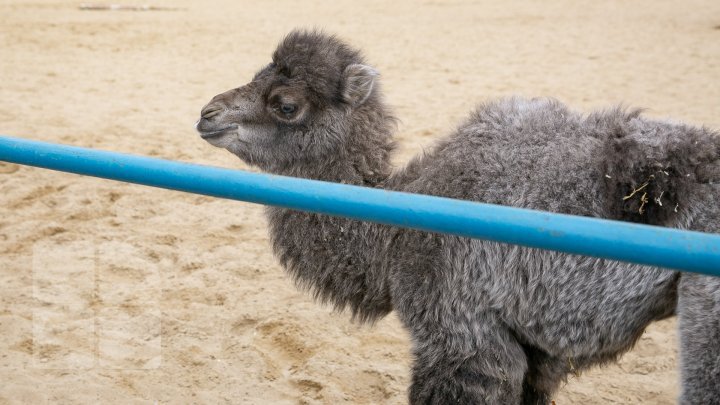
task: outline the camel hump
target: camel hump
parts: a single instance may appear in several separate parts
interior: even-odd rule
[[[637,116],[619,124],[605,141],[603,153],[599,156],[606,189],[607,206],[615,218],[628,221],[663,226],[681,226],[688,217],[683,210],[691,209],[701,196],[707,184],[720,184],[720,135],[704,128],[697,128],[679,124],[645,120]]]

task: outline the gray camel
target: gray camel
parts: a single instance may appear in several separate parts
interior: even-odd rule
[[[339,309],[348,308],[359,322],[372,322],[395,310],[413,338],[414,360],[409,398],[411,403],[546,404],[569,374],[614,360],[633,346],[650,322],[678,314],[680,323],[682,374],[682,404],[720,404],[720,278],[447,235],[423,232],[279,208],[267,208],[274,253],[299,285]],[[395,121],[381,94],[376,70],[366,64],[360,52],[332,36],[314,31],[293,31],[282,40],[269,63],[248,84],[215,96],[202,110],[197,129],[207,142],[232,152],[246,162],[270,173],[570,214],[720,233],[720,136],[708,129],[644,118],[639,111],[618,108],[582,115],[551,99],[506,98],[479,106],[457,130],[400,170],[390,167]]]

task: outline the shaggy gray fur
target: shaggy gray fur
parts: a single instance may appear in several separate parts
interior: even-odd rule
[[[703,404],[720,403],[720,280],[656,268],[446,235],[435,234],[277,208],[267,208],[274,252],[298,284],[339,309],[349,308],[357,320],[370,323],[395,310],[413,338],[415,359],[409,397],[411,403],[546,404],[567,375],[613,360],[632,347],[649,323],[679,313],[682,347],[683,403]],[[390,165],[394,119],[383,102],[375,70],[367,65],[360,53],[333,37],[318,32],[294,31],[282,41],[273,56],[273,62],[261,70],[249,84],[216,96],[202,111],[197,127],[204,139],[271,173],[594,217],[615,219],[720,233],[720,138],[708,129],[646,119],[638,111],[617,108],[584,116],[551,99],[504,99],[480,106],[457,131],[395,173]]]

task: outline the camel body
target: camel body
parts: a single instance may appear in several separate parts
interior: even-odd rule
[[[546,403],[569,374],[613,360],[632,347],[649,323],[678,313],[680,317],[684,403],[720,403],[720,279],[652,267],[399,228],[277,208],[267,208],[274,253],[300,286],[339,309],[349,308],[356,320],[370,323],[395,310],[413,338],[414,350],[413,380],[409,392],[410,403]],[[398,171],[391,168],[393,118],[381,98],[376,71],[365,64],[360,53],[333,37],[315,32],[296,31],[287,36],[273,55],[273,63],[261,70],[250,84],[216,96],[203,110],[197,128],[210,144],[228,149],[245,161],[273,173],[533,209],[720,233],[720,137],[709,129],[646,119],[638,112],[617,108],[586,115],[574,112],[555,100],[510,98],[481,105],[457,131]]]

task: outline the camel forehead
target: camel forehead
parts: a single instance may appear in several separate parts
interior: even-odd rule
[[[316,31],[293,31],[284,38],[278,46],[273,55],[273,62],[280,72],[292,79],[302,80],[317,92],[332,98],[336,93],[340,85],[343,70],[350,64],[363,63],[362,57],[359,51],[354,49],[335,37]]]
[[[363,62],[360,52],[334,36],[317,31],[293,31],[284,38],[278,46],[273,55],[273,61],[279,65],[284,65],[288,68],[298,68],[303,67],[308,70],[317,69],[341,69],[350,64]]]

